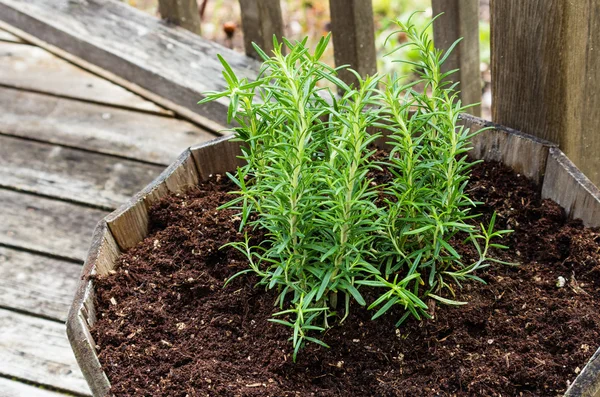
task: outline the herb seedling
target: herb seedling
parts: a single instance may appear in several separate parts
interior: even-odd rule
[[[236,197],[224,206],[240,209],[242,220],[240,228],[263,229],[267,238],[257,246],[252,246],[248,235],[244,241],[228,244],[246,255],[250,267],[234,276],[252,272],[259,276],[261,285],[279,292],[277,304],[280,308],[271,321],[292,328],[293,359],[306,341],[326,346],[316,335],[328,328],[334,316],[342,321],[348,316],[352,300],[364,307],[367,303],[360,291],[364,287],[379,288],[381,295],[367,306],[377,318],[398,305],[405,311],[397,326],[411,315],[415,318],[430,317],[426,301],[433,299],[445,304],[458,305],[465,303],[454,300],[454,287],[469,279],[484,282],[473,273],[493,262],[504,262],[488,257],[490,247],[505,248],[491,241],[509,231],[494,231],[495,216],[479,231],[469,223],[474,203],[465,192],[472,163],[467,161],[471,132],[458,124],[458,117],[467,107],[462,106],[453,88],[439,68],[450,54],[435,50],[424,31],[418,31],[409,19],[407,23],[396,22],[420,56],[413,65],[420,79],[409,83],[398,77],[358,76],[358,86],[349,86],[337,78],[337,70],[319,61],[329,42],[329,36],[323,38],[312,54],[306,47],[307,40],[295,43],[274,41],[273,55],[269,56],[256,47],[264,61],[259,78],[253,82],[238,78],[226,62],[220,57],[229,89],[223,92],[207,94],[204,103],[227,95],[230,99],[228,119],[237,121],[236,138],[243,142],[243,157],[248,163],[229,176],[237,186]],[[480,257],[474,264],[464,264],[453,244],[459,234],[475,247]],[[381,135],[386,132],[391,149],[387,159],[375,162],[373,144]],[[370,178],[370,172],[381,167],[391,171],[391,181],[377,187]],[[319,85],[328,80],[339,89],[338,95]],[[285,44],[289,53],[284,56],[282,48]],[[414,89],[417,84],[423,87],[422,92]]]

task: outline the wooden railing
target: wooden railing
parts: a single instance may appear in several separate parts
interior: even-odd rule
[[[491,30],[492,116],[495,122],[556,142],[567,154],[596,184],[600,185],[600,55],[596,42],[600,42],[600,8],[597,1],[541,0],[491,0],[490,7]],[[452,78],[460,82],[461,98],[464,104],[480,103],[482,91],[480,70],[478,23],[479,19],[479,0],[432,0],[433,15],[446,14],[436,20],[433,27],[435,47],[446,50],[457,38],[464,38],[444,65],[444,70],[457,69],[461,70]],[[347,64],[362,74],[373,73],[376,69],[372,2],[368,0],[330,0],[331,24],[336,65]],[[266,49],[270,48],[272,35],[282,36],[283,30],[280,0],[240,0],[247,55],[256,56],[250,44],[252,40]],[[196,0],[159,0],[163,4],[178,3],[178,9],[187,9]],[[347,72],[340,77],[350,82],[355,77]],[[479,106],[470,111],[479,116]]]

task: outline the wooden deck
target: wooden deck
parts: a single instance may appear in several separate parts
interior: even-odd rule
[[[214,138],[212,134],[198,126],[179,118],[170,111],[22,40],[4,31],[0,31],[0,355],[0,397],[57,397],[63,395],[89,396],[90,392],[77,366],[66,336],[64,323],[75,289],[95,223],[148,183],[187,147]]]

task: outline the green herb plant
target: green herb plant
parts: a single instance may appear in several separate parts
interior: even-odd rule
[[[258,79],[252,82],[238,78],[222,57],[227,91],[208,93],[204,103],[226,96],[230,99],[228,118],[237,122],[236,138],[243,143],[243,158],[248,163],[229,176],[237,186],[236,197],[223,207],[239,209],[241,216],[241,230],[263,230],[266,237],[259,245],[251,245],[248,235],[244,241],[228,244],[246,255],[250,267],[233,277],[252,272],[259,276],[259,284],[279,292],[272,321],[290,328],[294,359],[306,341],[327,346],[317,335],[331,326],[332,320],[345,321],[353,301],[374,311],[374,320],[395,306],[402,310],[397,327],[410,316],[419,319],[430,316],[427,302],[434,300],[449,305],[465,304],[454,299],[454,288],[469,279],[484,282],[474,272],[500,260],[488,257],[490,248],[506,248],[491,241],[509,231],[494,231],[495,215],[487,227],[474,228],[470,211],[476,204],[468,196],[465,190],[473,163],[467,160],[470,140],[474,134],[458,124],[459,114],[465,110],[447,77],[453,72],[441,73],[440,68],[450,52],[442,53],[434,48],[424,29],[417,30],[410,17],[406,23],[396,22],[410,41],[403,46],[413,47],[419,55],[418,62],[409,61],[421,78],[409,83],[397,76],[358,76],[356,86],[349,86],[336,77],[339,68],[333,68],[320,61],[330,37],[323,37],[312,54],[306,46],[307,40],[294,43],[275,40],[272,57],[256,47],[264,62]],[[473,244],[480,258],[473,263],[464,263],[454,246],[458,244]],[[385,135],[390,149],[386,158],[376,160],[373,142]],[[373,173],[384,169],[391,173],[390,181],[378,185],[373,180]],[[361,290],[367,287],[380,293],[371,303],[366,301]],[[320,84],[324,79],[337,87],[337,94]]]

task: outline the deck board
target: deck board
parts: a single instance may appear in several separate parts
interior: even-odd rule
[[[0,244],[7,245],[80,261],[84,261],[94,226],[109,212],[42,197],[6,190],[0,188],[0,203],[2,203],[2,210],[0,226]]]
[[[5,377],[14,377],[42,385],[54,385],[62,390],[86,396],[90,394],[87,384],[77,365],[65,332],[65,325],[61,323],[0,309],[0,374]]]
[[[0,87],[0,107],[3,113],[0,119],[0,133],[38,140],[109,154],[166,165],[175,160],[180,153],[187,147],[213,139],[214,135],[191,123],[182,120],[130,111],[116,108]]]
[[[50,144],[29,141],[14,137],[0,136],[0,187],[6,187],[87,204],[91,204],[107,209],[113,209],[117,207],[160,174],[164,167],[142,163]]]
[[[66,321],[68,310],[70,306],[80,277],[81,265],[79,264],[0,246],[0,303],[0,307],[8,307],[62,322]]]
[[[0,42],[0,85],[48,93],[50,94],[123,107],[168,115],[173,113],[125,89],[65,61],[38,47],[16,43]]]
[[[38,387],[0,377],[0,397],[65,397],[65,395]]]

